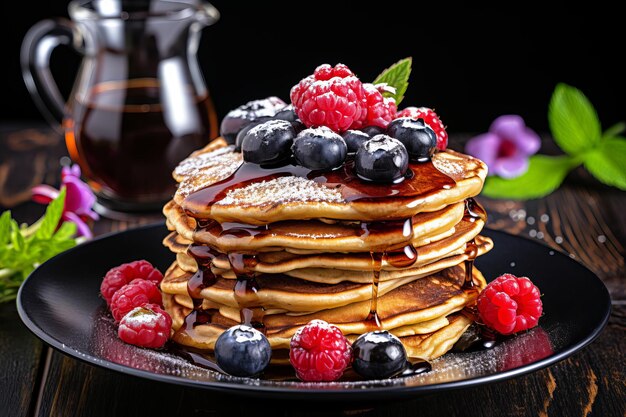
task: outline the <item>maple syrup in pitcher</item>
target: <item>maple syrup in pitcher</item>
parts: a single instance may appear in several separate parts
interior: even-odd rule
[[[217,119],[197,61],[197,50],[202,27],[211,25],[219,19],[219,12],[211,5],[203,1],[188,2],[174,1],[132,1],[74,0],[67,5],[71,21],[63,19],[41,21],[30,29],[22,46],[22,69],[28,87],[40,109],[56,129],[62,121],[70,157],[78,163],[99,198],[96,210],[103,214],[127,212],[158,211],[175,190],[175,182],[171,177],[171,172],[181,160],[217,136]],[[50,69],[51,48],[67,44],[83,56],[67,103],[60,93]]]
[[[175,183],[170,174],[180,161],[196,150],[202,147],[217,134],[214,108],[208,96],[198,97],[189,97],[188,108],[170,109],[161,100],[163,95],[167,94],[156,79],[140,79],[131,81],[101,83],[93,87],[93,91],[85,102],[78,98],[72,102],[71,117],[65,120],[66,142],[72,158],[79,163],[99,197],[116,201],[159,206],[175,192]]]

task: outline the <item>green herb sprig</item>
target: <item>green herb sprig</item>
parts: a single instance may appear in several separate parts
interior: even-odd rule
[[[64,222],[57,228],[63,212],[65,197],[65,189],[63,188],[58,196],[48,206],[44,215],[36,222],[29,226],[24,225],[20,226],[11,216],[10,211],[5,211],[0,217],[0,304],[16,299],[18,289],[27,276],[38,266],[52,257],[76,245],[76,240],[74,236],[76,232],[76,224],[69,222]]]
[[[602,132],[601,125],[595,109],[589,100],[580,90],[565,84],[558,84],[554,92],[549,107],[548,116],[551,133],[557,145],[564,151],[566,155],[556,156],[536,155],[529,158],[529,167],[526,173],[513,179],[506,179],[499,177],[488,177],[482,192],[484,196],[495,198],[506,198],[523,200],[543,197],[557,189],[570,171],[582,165],[597,179],[605,184],[626,190],[626,138],[620,136],[626,129],[626,124],[620,123]]]
[[[383,96],[388,97],[394,97],[397,106],[402,102],[405,93],[408,87],[408,82],[412,67],[412,58],[408,57],[401,60],[392,65],[377,76],[373,83],[374,85],[381,84],[385,84],[390,87],[391,87],[392,91],[387,91],[383,93]]]

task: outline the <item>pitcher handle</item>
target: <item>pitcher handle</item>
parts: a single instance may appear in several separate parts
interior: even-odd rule
[[[41,113],[54,129],[61,133],[63,129],[59,128],[65,115],[65,100],[60,92],[51,72],[49,65],[52,52],[59,45],[71,46],[75,50],[80,52],[79,44],[83,42],[76,25],[68,19],[59,18],[57,19],[48,19],[38,22],[27,32],[22,43],[20,57],[23,79],[33,99]]]

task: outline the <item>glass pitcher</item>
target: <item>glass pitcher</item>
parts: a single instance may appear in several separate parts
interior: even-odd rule
[[[70,156],[79,165],[96,193],[102,214],[112,211],[116,212],[157,210],[176,191],[171,172],[182,159],[217,136],[217,118],[196,58],[201,28],[217,22],[219,12],[208,2],[93,0],[70,2],[68,9],[71,21],[65,19],[45,20],[32,27],[24,39],[21,60],[26,84],[43,114],[56,126],[61,122]],[[60,44],[74,47],[83,57],[69,100],[63,99],[49,69],[51,51]]]

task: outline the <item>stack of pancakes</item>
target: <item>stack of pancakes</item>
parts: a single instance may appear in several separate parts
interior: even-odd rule
[[[248,323],[264,331],[274,350],[288,349],[290,339],[297,329],[315,318],[337,325],[350,340],[367,331],[385,329],[398,336],[405,346],[409,357],[432,359],[447,352],[471,323],[471,314],[465,314],[464,308],[473,304],[485,281],[470,261],[492,249],[492,240],[479,235],[486,221],[483,210],[470,199],[481,191],[487,169],[480,160],[449,150],[436,153],[430,162],[410,165],[410,174],[400,184],[372,184],[353,177],[349,163],[336,172],[318,173],[291,166],[269,169],[243,162],[241,155],[220,138],[180,163],[173,174],[179,185],[176,195],[163,209],[170,232],[163,243],[177,254],[161,285],[166,309],[173,318],[174,340],[179,344],[211,351],[221,332],[238,323]]]

